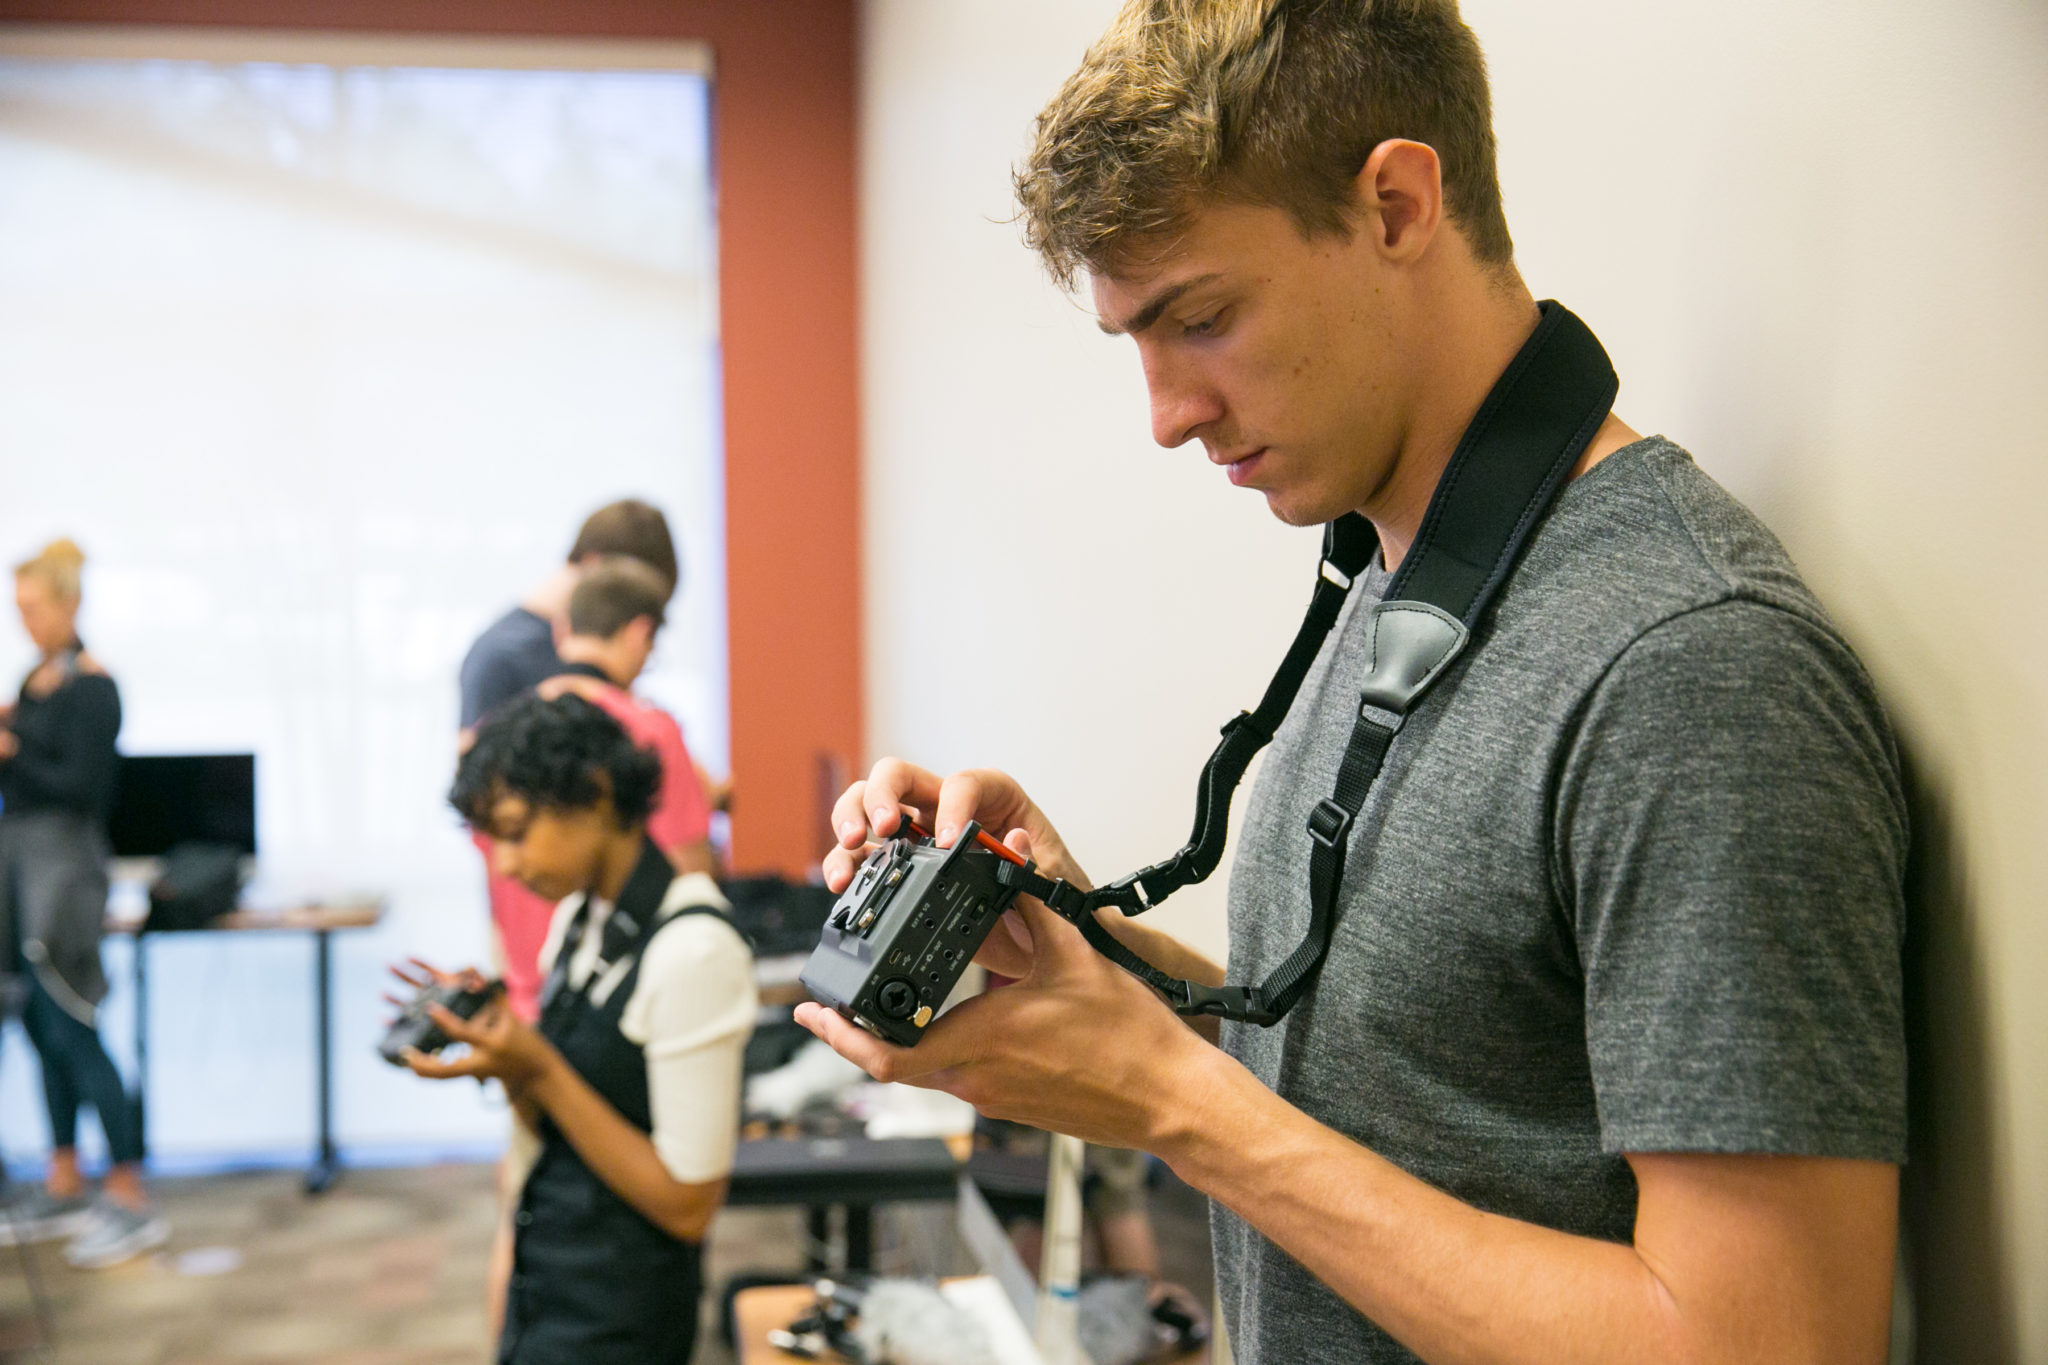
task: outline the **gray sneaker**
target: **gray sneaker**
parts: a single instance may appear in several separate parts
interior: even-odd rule
[[[53,1196],[43,1189],[36,1189],[0,1206],[0,1247],[18,1246],[70,1237],[82,1231],[91,1220],[93,1209],[91,1197],[86,1194],[60,1198]]]
[[[170,1236],[170,1226],[167,1220],[153,1210],[136,1211],[104,1199],[93,1208],[90,1222],[65,1249],[64,1256],[69,1264],[78,1269],[97,1269],[113,1266],[164,1244]]]

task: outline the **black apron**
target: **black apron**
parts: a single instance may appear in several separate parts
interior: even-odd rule
[[[543,1116],[542,1150],[523,1188],[515,1219],[514,1265],[498,1352],[500,1365],[688,1365],[695,1343],[701,1287],[700,1244],[676,1240],[649,1221],[592,1173],[560,1130]],[[587,897],[565,934],[543,992],[539,1029],[578,1074],[629,1122],[647,1133],[652,1129],[645,1053],[620,1032],[621,1016],[637,985],[641,955],[658,929],[675,917],[659,911],[676,871],[653,843],[648,841],[604,929],[600,961],[580,990],[569,988],[566,972],[591,915]],[[619,963],[632,963],[599,1004],[590,998]],[[718,913],[709,907],[685,907],[676,914]]]

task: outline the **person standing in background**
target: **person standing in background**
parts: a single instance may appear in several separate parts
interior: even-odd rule
[[[637,745],[653,751],[663,764],[663,779],[647,834],[681,872],[717,873],[717,856],[710,842],[710,817],[717,804],[709,785],[685,745],[681,727],[671,714],[629,690],[645,669],[665,619],[668,586],[655,571],[637,561],[619,557],[589,569],[571,595],[565,619],[557,624],[557,649],[564,670],[538,687],[544,699],[574,692],[611,713]]]
[[[642,562],[667,584],[666,603],[680,580],[674,543],[662,511],[643,501],[628,498],[602,507],[590,514],[579,531],[565,562],[478,637],[466,654],[460,669],[460,726],[464,750],[482,718],[492,710],[562,671],[562,661],[555,652],[554,628],[583,572],[600,560],[617,556]]]
[[[709,838],[712,805],[675,719],[662,709],[633,695],[629,689],[644,669],[664,618],[669,586],[657,571],[634,559],[615,556],[587,569],[570,595],[565,616],[555,627],[560,661],[556,673],[533,689],[546,700],[574,692],[612,715],[637,746],[652,751],[662,763],[662,780],[648,821],[647,836],[681,872],[714,872],[716,860]],[[537,1019],[541,974],[537,964],[556,905],[498,869],[494,852],[485,844],[492,867],[493,905],[500,932],[501,973],[512,1012],[529,1023]]]
[[[651,569],[665,586],[663,604],[672,596],[679,579],[677,553],[663,512],[642,500],[628,499],[607,504],[587,516],[562,566],[476,639],[461,665],[458,752],[467,752],[480,722],[493,710],[563,672],[565,666],[555,647],[555,630],[582,575],[598,563],[615,558],[637,561]],[[507,983],[514,1011],[529,1023],[538,1019],[532,967],[548,929],[553,905],[539,903],[514,880],[492,872],[489,842],[479,834],[473,839],[484,858],[492,926],[494,959]]]
[[[108,992],[99,954],[108,893],[106,823],[116,790],[121,703],[115,682],[84,649],[76,630],[84,555],[71,540],[58,540],[15,568],[16,597],[24,627],[41,655],[0,727],[0,967],[10,1012],[18,1000],[28,1035],[39,1056],[53,1144],[44,1190],[21,1200],[0,1223],[0,1239],[24,1241],[73,1236],[65,1258],[80,1268],[109,1267],[166,1242],[170,1229],[148,1202],[141,1176],[142,1144],[137,1114],[97,1031],[97,1008]],[[98,1201],[92,1199],[76,1158],[76,1127],[81,1104],[92,1105],[105,1132],[111,1162]]]

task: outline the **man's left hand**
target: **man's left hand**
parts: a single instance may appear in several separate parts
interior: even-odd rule
[[[967,1101],[983,1114],[1072,1135],[1096,1144],[1156,1151],[1199,1113],[1207,1061],[1222,1055],[1201,1039],[1149,988],[1095,952],[1075,927],[1034,899],[1022,896],[1015,903],[1032,940],[1029,972],[1014,984],[962,1002],[933,1023],[915,1048],[899,1047],[872,1036],[831,1009],[811,1002],[798,1006],[795,1019],[877,1080],[942,1090]]]

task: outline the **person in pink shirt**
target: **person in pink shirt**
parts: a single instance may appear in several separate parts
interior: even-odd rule
[[[570,596],[565,619],[557,628],[556,649],[565,669],[535,689],[547,699],[573,691],[612,715],[638,747],[652,751],[661,760],[662,780],[646,833],[681,873],[715,871],[717,859],[709,838],[713,801],[703,777],[686,748],[679,723],[665,711],[628,690],[644,668],[664,618],[668,587],[657,572],[632,558],[607,558],[585,571]],[[530,1022],[537,1018],[541,975],[538,964],[556,905],[491,868],[491,902],[498,929],[507,1002],[517,1016]],[[476,836],[489,860],[489,840]]]

